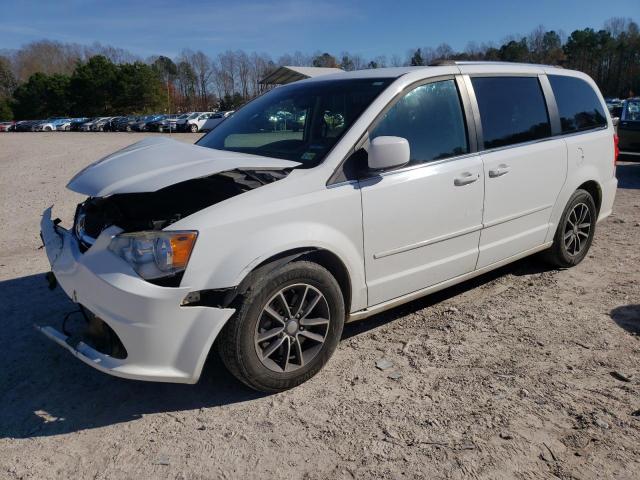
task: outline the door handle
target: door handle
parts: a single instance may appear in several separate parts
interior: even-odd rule
[[[479,176],[480,175],[475,175],[470,172],[465,172],[460,176],[455,178],[454,181],[454,185],[457,186],[462,186],[470,184],[478,180]]]
[[[508,165],[504,164],[500,164],[497,168],[489,170],[489,177],[492,178],[499,177],[506,174],[510,171],[510,167]]]

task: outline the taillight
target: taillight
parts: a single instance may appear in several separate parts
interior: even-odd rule
[[[617,134],[614,134],[613,138],[614,148],[614,166],[616,165],[618,160],[619,154],[619,138]]]

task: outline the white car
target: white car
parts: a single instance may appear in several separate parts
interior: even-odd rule
[[[62,118],[52,118],[41,122],[34,127],[33,131],[38,131],[49,132],[59,130],[58,126],[63,122],[69,120]]]
[[[190,112],[190,113],[182,115],[176,120],[176,130],[180,132],[188,132],[195,133],[199,132],[210,117],[216,113],[214,112]]]
[[[273,392],[296,386],[312,377],[329,359],[338,344],[345,322],[364,318],[543,250],[554,264],[567,268],[581,262],[589,250],[598,221],[610,215],[617,186],[615,134],[605,103],[594,82],[586,74],[547,66],[461,62],[439,66],[366,70],[319,77],[279,87],[253,100],[193,145],[161,137],[148,138],[115,153],[77,173],[67,188],[89,197],[78,206],[73,227],[68,230],[52,220],[51,209],[45,211],[40,226],[54,278],[71,299],[82,307],[89,324],[87,331],[64,332],[52,326],[39,326],[42,332],[94,368],[124,378],[194,384],[199,378],[207,356],[214,348],[234,375],[254,389]],[[284,110],[297,120],[273,126],[270,117]]]
[[[204,132],[208,132],[214,129],[218,125],[225,119],[234,113],[232,109],[231,111],[220,111],[213,114],[208,118],[204,124],[201,129]]]

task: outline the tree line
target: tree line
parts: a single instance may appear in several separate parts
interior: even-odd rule
[[[446,42],[436,47],[422,47],[410,49],[403,55],[365,57],[345,51],[337,55],[319,51],[312,54],[296,52],[273,59],[269,54],[239,50],[221,52],[213,58],[201,51],[184,50],[174,59],[159,55],[143,59],[126,50],[96,43],[88,46],[45,40],[30,43],[15,51],[0,51],[0,119],[26,119],[56,116],[90,116],[212,110],[216,108],[233,109],[263,92],[266,87],[259,81],[280,65],[330,67],[352,70],[388,67],[427,65],[442,60],[477,60],[523,62],[557,65],[582,71],[593,77],[605,96],[626,97],[640,92],[640,35],[638,25],[630,19],[613,18],[606,21],[601,29],[586,28],[572,32],[568,37],[561,31],[546,30],[542,25],[526,35],[513,35],[499,45],[470,42],[463,51],[455,51]]]

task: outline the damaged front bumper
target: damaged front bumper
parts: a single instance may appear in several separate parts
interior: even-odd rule
[[[51,207],[42,214],[41,235],[52,270],[57,282],[69,297],[105,322],[117,335],[127,352],[126,358],[122,359],[101,353],[85,342],[78,342],[51,326],[36,326],[39,330],[49,338],[67,349],[84,362],[103,372],[120,377],[141,380],[186,383],[197,382],[210,349],[218,333],[235,310],[200,306],[181,306],[182,301],[192,289],[188,287],[170,288],[157,286],[141,279],[128,264],[108,250],[110,239],[120,231],[115,226],[103,231],[90,249],[82,253],[74,235],[51,220]]]

